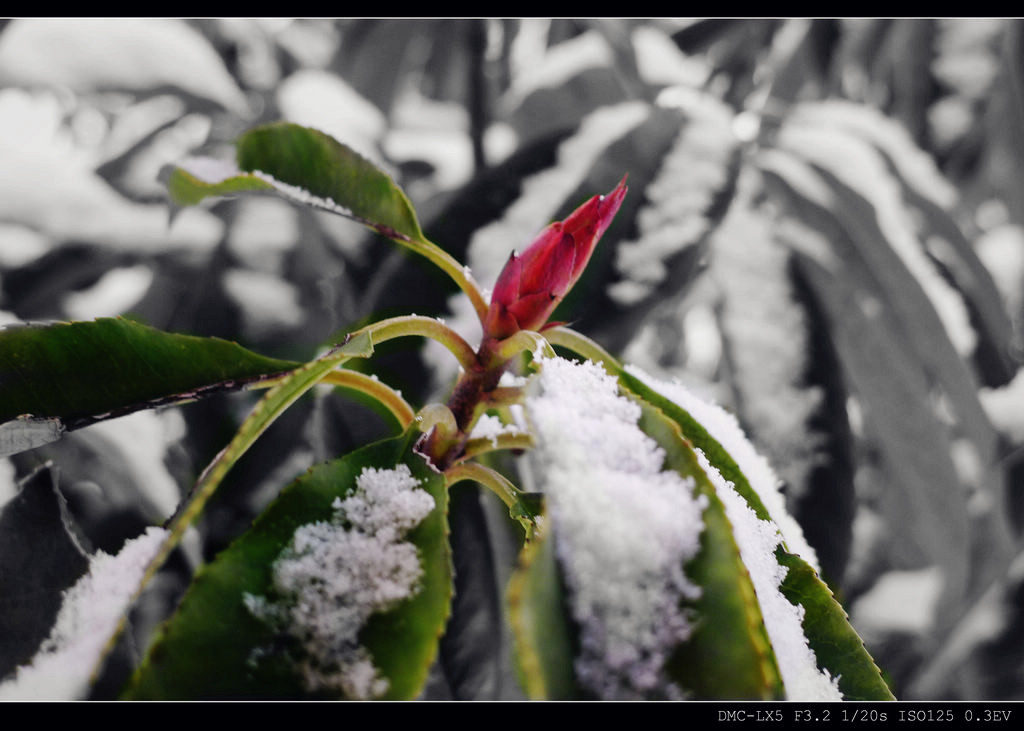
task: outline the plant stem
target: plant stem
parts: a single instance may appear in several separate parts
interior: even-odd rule
[[[428,259],[449,276],[469,298],[481,323],[485,322],[488,306],[484,299],[482,292],[470,273],[469,268],[461,264],[445,250],[425,238],[417,240],[397,238],[395,240],[408,246]]]
[[[372,342],[376,344],[399,337],[414,335],[428,337],[442,344],[451,351],[465,371],[472,370],[478,367],[477,355],[469,344],[457,333],[435,318],[415,315],[404,315],[376,322],[352,333],[352,337],[366,332],[371,338]]]
[[[465,462],[454,465],[445,471],[447,488],[463,480],[472,480],[489,489],[499,497],[509,509],[510,515],[522,525],[528,538],[532,537],[534,530],[537,526],[536,511],[524,502],[525,493],[497,471],[475,462]]]
[[[547,339],[539,333],[527,330],[521,330],[496,344],[493,349],[494,356],[502,362],[506,362],[519,353],[528,350],[535,352],[539,350],[547,357],[554,357],[555,354]]]
[[[375,378],[356,371],[342,369],[331,371],[322,379],[322,383],[358,391],[374,398],[389,410],[403,430],[410,424],[415,417],[415,413],[411,406],[404,399],[399,392]]]
[[[471,439],[466,442],[463,452],[455,464],[461,464],[466,460],[477,455],[498,450],[524,450],[534,447],[534,438],[526,432],[508,433],[499,434],[493,437],[486,437]]]

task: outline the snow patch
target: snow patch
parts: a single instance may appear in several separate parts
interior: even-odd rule
[[[495,450],[498,446],[498,437],[504,434],[519,434],[523,432],[517,425],[504,423],[500,418],[488,414],[484,414],[480,416],[469,435],[471,439],[489,439]]]
[[[768,463],[754,448],[743,432],[734,416],[717,405],[698,398],[680,383],[659,381],[634,365],[626,365],[625,370],[686,411],[728,452],[759,497],[770,517],[782,534],[787,550],[800,556],[819,573],[820,567],[816,553],[807,542],[799,525],[786,509],[784,498],[779,489],[780,481]]]
[[[419,483],[405,464],[392,469],[365,468],[357,478],[354,492],[347,499],[335,499],[333,519],[301,526],[273,565],[273,585],[279,600],[247,594],[243,597],[246,607],[257,617],[281,629],[300,642],[305,655],[298,663],[308,690],[341,689],[350,698],[367,699],[381,696],[388,690],[388,680],[380,676],[366,648],[359,644],[358,634],[371,615],[394,607],[417,592],[422,570],[415,545],[402,539],[434,509],[435,501],[426,491],[416,488]]]
[[[783,539],[772,522],[760,520],[745,500],[708,460],[701,450],[696,449],[699,463],[710,479],[733,527],[733,533],[743,561],[750,575],[786,692],[787,701],[841,701],[842,696],[838,688],[838,678],[832,678],[827,671],[818,669],[816,658],[803,632],[802,623],[805,612],[804,606],[791,604],[779,590],[788,570],[777,562],[775,551]]]
[[[114,632],[143,576],[147,566],[168,534],[163,528],[151,527],[142,536],[128,541],[115,557],[98,550],[91,560],[89,570],[75,585],[64,593],[64,600],[51,633],[29,665],[19,667],[12,678],[0,685],[0,700],[79,700],[84,698],[89,690],[90,680],[106,644]]]
[[[693,496],[694,479],[663,469],[664,451],[637,426],[641,407],[618,394],[617,380],[593,362],[578,363],[555,358],[542,360],[542,370],[538,378],[540,393],[527,398],[527,412],[537,437],[538,475],[555,528],[556,551],[570,590],[572,613],[581,628],[581,649],[575,665],[579,680],[602,698],[615,699],[679,696],[680,690],[670,684],[661,669],[675,646],[689,636],[693,625],[679,603],[699,596],[699,589],[684,575],[683,566],[698,553],[704,501]]]

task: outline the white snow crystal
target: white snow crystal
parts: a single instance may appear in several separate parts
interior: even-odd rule
[[[98,550],[91,560],[89,570],[75,585],[65,592],[63,603],[51,632],[29,665],[18,668],[15,675],[0,686],[0,700],[81,700],[87,694],[91,678],[106,644],[111,637],[141,580],[146,567],[167,535],[167,530],[151,526],[142,536],[127,542],[115,557]]]
[[[348,697],[362,699],[377,697],[386,692],[389,682],[378,674],[366,649],[358,644],[358,633],[372,614],[384,611],[416,593],[422,570],[415,545],[402,539],[434,509],[434,499],[425,491],[416,487],[419,483],[405,464],[392,469],[365,468],[356,480],[356,488],[348,498],[335,500],[333,519],[301,526],[273,566],[274,588],[282,596],[278,602],[246,594],[244,602],[253,615],[282,628],[301,643],[306,656],[299,663],[308,689],[340,688]]]
[[[682,567],[698,552],[704,502],[693,497],[693,480],[663,469],[664,451],[637,427],[640,406],[617,394],[617,381],[592,361],[580,364],[557,358],[543,360],[539,395],[528,397],[527,410],[536,432],[542,484],[556,529],[556,549],[570,589],[572,612],[581,627],[581,650],[575,666],[581,682],[602,697],[620,699],[640,698],[659,694],[673,698],[679,691],[667,684],[661,669],[673,648],[690,635],[691,624],[679,605],[683,598],[695,598],[700,590],[686,578]]]

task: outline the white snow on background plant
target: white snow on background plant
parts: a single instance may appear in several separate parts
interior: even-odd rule
[[[262,196],[258,198],[239,199],[234,203],[237,209],[227,237],[227,246],[234,258],[246,268],[280,276],[286,272],[286,260],[302,236],[298,209],[284,200]]]
[[[0,222],[0,240],[4,241],[4,246],[0,248],[0,266],[5,270],[16,269],[28,264],[41,257],[51,249],[52,243],[47,236],[29,227],[15,223]]]
[[[14,465],[9,459],[4,458],[0,460],[0,510],[14,497],[18,494],[19,488],[18,488],[16,471]]]
[[[628,102],[594,111],[584,119],[577,133],[559,146],[557,164],[524,180],[520,197],[506,209],[501,219],[479,229],[474,234],[468,248],[468,262],[478,282],[491,288],[513,249],[521,253],[557,215],[565,198],[576,190],[610,144],[643,122],[649,113],[648,105],[641,102]]]
[[[766,460],[755,449],[743,432],[735,416],[715,404],[699,399],[680,383],[659,381],[635,366],[627,365],[625,370],[686,411],[718,442],[733,459],[761,501],[773,522],[778,526],[789,552],[797,554],[816,570],[821,571],[815,550],[807,542],[801,527],[786,509],[784,498],[779,489],[780,481]]]
[[[243,330],[249,338],[256,339],[269,333],[294,330],[302,326],[305,320],[305,314],[300,303],[300,292],[294,284],[276,275],[254,270],[235,267],[223,272],[223,283],[226,293],[238,305],[243,317]]]
[[[107,459],[113,461],[115,456],[127,479],[135,486],[133,490],[147,518],[154,522],[164,521],[171,516],[181,499],[179,483],[168,470],[166,460],[169,446],[184,436],[186,428],[181,411],[176,408],[162,411],[144,410],[114,419],[108,419],[76,432],[70,437],[77,443],[86,445],[96,454],[108,455]]]
[[[916,145],[905,126],[893,119],[887,117],[874,107],[841,100],[830,100],[825,102],[805,103],[797,108],[795,118],[812,126],[825,126],[837,128],[847,131],[872,144],[882,151],[904,180],[919,194],[924,196],[943,209],[950,209],[956,204],[957,196],[955,187],[943,177],[932,156]]]
[[[176,87],[202,98],[213,100],[237,115],[248,115],[248,102],[210,41],[182,20],[161,18],[28,18],[13,21],[0,38],[0,78],[6,84],[58,86],[85,93],[101,89],[149,90],[166,86]]]
[[[347,498],[335,500],[333,519],[301,526],[273,566],[273,586],[281,598],[277,601],[246,594],[245,604],[254,615],[284,630],[300,642],[306,655],[298,661],[308,691],[338,687],[349,697],[359,699],[377,698],[388,690],[388,680],[380,676],[367,650],[358,643],[358,633],[372,614],[390,609],[417,592],[422,570],[415,545],[402,539],[434,509],[434,498],[416,485],[420,484],[405,464],[392,469],[364,468],[356,481],[355,491]]]
[[[112,268],[102,275],[96,283],[86,289],[69,292],[63,296],[63,310],[69,320],[89,320],[101,317],[114,317],[123,314],[139,302],[148,290],[154,278],[153,270],[145,264],[137,264],[133,266]]]
[[[275,95],[284,119],[302,125],[318,129],[345,143],[367,158],[378,164],[382,164],[379,146],[387,129],[387,119],[378,107],[361,95],[337,74],[318,69],[302,69],[292,74],[281,83]]]
[[[644,190],[645,202],[637,215],[638,239],[621,243],[616,250],[615,264],[620,280],[608,287],[612,300],[628,305],[648,298],[669,274],[668,261],[689,247],[697,244],[709,230],[710,222],[706,215],[716,193],[723,188],[727,179],[729,159],[737,143],[730,130],[731,112],[726,105],[710,95],[695,92],[691,94],[677,93],[673,105],[684,110],[688,118],[663,160],[655,178]]]
[[[581,648],[575,667],[580,682],[605,699],[627,699],[680,693],[666,682],[662,669],[673,648],[689,636],[692,626],[679,602],[699,596],[699,589],[684,575],[683,566],[698,552],[704,502],[693,496],[693,480],[663,469],[664,451],[636,425],[641,413],[637,404],[618,394],[617,380],[593,362],[578,363],[556,358],[542,360],[538,394],[527,398],[527,412],[538,439],[534,455],[541,466],[535,472],[548,499],[558,556],[570,590],[572,613],[581,628]]]
[[[921,569],[904,571],[888,571],[878,578],[870,590],[858,597],[850,612],[852,623],[864,638],[876,638],[892,632],[906,633],[923,637],[934,630],[944,578],[942,569],[935,565]]]
[[[775,552],[782,538],[774,522],[760,520],[745,500],[708,460],[700,449],[696,450],[699,463],[710,479],[733,527],[733,533],[743,561],[751,578],[788,700],[809,702],[842,700],[837,678],[832,678],[827,671],[818,669],[816,658],[803,632],[802,623],[806,609],[802,606],[790,603],[779,589],[789,569],[778,563]]]
[[[25,226],[53,240],[67,240],[95,244],[108,250],[144,255],[173,248],[206,253],[222,239],[224,224],[213,213],[197,208],[183,211],[172,227],[168,228],[167,207],[162,203],[136,203],[123,196],[92,170],[91,152],[77,145],[64,122],[64,112],[57,97],[49,92],[30,93],[21,89],[0,89],[0,158],[5,162],[0,168],[0,219]]]
[[[789,486],[791,496],[803,497],[809,475],[821,459],[824,437],[809,426],[823,398],[822,388],[803,384],[808,367],[808,325],[804,310],[799,306],[788,271],[791,255],[784,245],[772,235],[773,228],[765,211],[756,207],[753,176],[741,174],[737,198],[710,241],[708,273],[718,289],[717,313],[744,422],[757,446],[772,458],[772,464]]]
[[[1006,309],[1018,329],[1015,347],[1021,347],[1019,328],[1021,315],[1024,311],[1024,230],[1019,225],[1008,223],[999,223],[990,228],[974,241],[975,251],[990,274],[1005,304]]]
[[[645,82],[659,86],[669,86],[678,85],[696,89],[701,88],[707,83],[711,73],[711,65],[705,56],[689,56],[682,52],[666,31],[660,28],[644,25],[633,29],[631,42],[636,54],[637,68],[640,75]]]
[[[0,700],[80,700],[87,694],[91,678],[106,644],[112,635],[142,577],[146,567],[167,535],[167,530],[150,526],[142,536],[127,542],[115,557],[99,551],[91,558],[89,570],[71,589],[67,590],[53,629],[29,665],[19,667],[12,678],[0,685]]]
[[[525,19],[523,23],[523,39],[516,39],[512,44],[511,61],[513,72],[511,93],[519,100],[540,89],[557,89],[579,74],[589,69],[610,67],[615,63],[614,52],[605,37],[598,30],[589,30],[572,38],[553,45],[531,30],[543,32],[552,21],[543,19]]]
[[[1024,444],[1024,377],[1024,370],[1019,370],[1013,379],[1002,387],[993,389],[983,388],[979,390],[979,398],[987,414],[993,425],[1016,445]]]
[[[802,122],[796,117],[779,132],[779,146],[806,160],[827,170],[872,205],[878,227],[886,240],[879,245],[887,244],[907,268],[933,306],[953,346],[960,355],[967,357],[973,353],[977,340],[964,300],[929,260],[919,237],[918,227],[904,201],[904,196],[883,155],[870,143],[846,130],[823,126],[822,120]]]

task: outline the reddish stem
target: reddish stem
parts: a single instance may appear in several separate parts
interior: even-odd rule
[[[499,358],[496,354],[497,340],[485,338],[476,353],[476,362],[462,373],[447,404],[455,418],[458,430],[455,435],[444,435],[436,428],[428,435],[422,450],[439,470],[444,471],[458,460],[463,454],[470,430],[477,417],[479,408],[497,387],[508,361]]]

